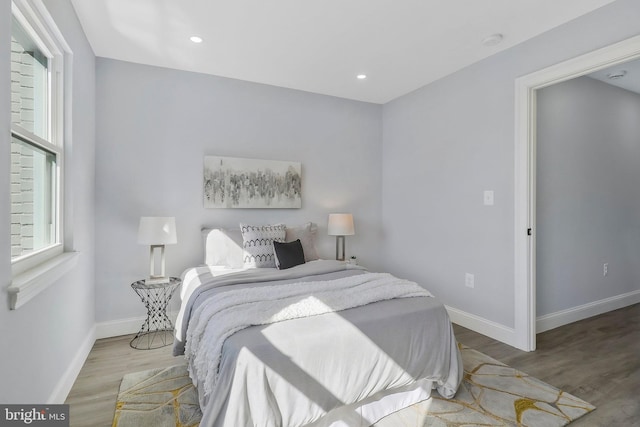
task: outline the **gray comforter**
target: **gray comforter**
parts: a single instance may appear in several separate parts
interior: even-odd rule
[[[446,397],[454,396],[462,376],[462,364],[449,319],[443,305],[433,297],[390,299],[340,311],[249,327],[240,330],[224,340],[215,391],[211,396],[204,392],[204,379],[196,376],[194,367],[190,366],[194,383],[198,386],[203,417],[201,426],[241,426],[370,425],[387,414],[429,397],[432,387]],[[188,330],[202,319],[190,317],[210,298],[219,298],[229,290],[255,288],[264,292],[265,288],[291,283],[298,287],[305,282],[327,281],[363,274],[364,270],[347,268],[343,263],[316,261],[287,270],[263,269],[246,270],[214,277],[210,269],[202,268],[187,272],[182,292],[183,302],[177,323],[174,354],[183,354]]]

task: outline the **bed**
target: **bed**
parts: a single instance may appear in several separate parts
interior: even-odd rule
[[[193,383],[197,387],[202,413],[201,427],[279,426],[286,427],[369,426],[389,414],[428,398],[434,390],[447,399],[455,394],[462,378],[462,363],[449,318],[443,304],[417,284],[383,273],[376,273],[342,262],[318,259],[314,246],[313,224],[292,228],[286,239],[304,242],[306,259],[300,264],[284,269],[269,267],[249,268],[237,258],[244,252],[238,246],[247,243],[229,230],[205,229],[205,265],[188,269],[183,273],[182,303],[176,324],[174,355],[185,355]]]

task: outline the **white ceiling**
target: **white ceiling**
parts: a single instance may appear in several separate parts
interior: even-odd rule
[[[613,1],[607,0],[275,0],[71,0],[96,56],[204,73],[375,103],[385,103],[486,57],[526,40]],[[504,42],[492,47],[482,46],[482,39],[495,33],[504,34]],[[204,38],[204,43],[195,44],[188,40],[193,34]],[[356,75],[362,73],[369,77],[358,81]]]
[[[640,60],[636,60],[613,66],[590,74],[588,76],[612,85],[640,94]],[[624,76],[617,79],[608,78],[610,74],[622,72],[624,72]]]

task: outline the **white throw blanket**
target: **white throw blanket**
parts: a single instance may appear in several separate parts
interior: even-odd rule
[[[185,355],[189,363],[192,379],[204,379],[203,389],[206,398],[215,389],[223,345],[226,339],[234,333],[250,326],[267,324],[292,319],[334,312],[365,305],[370,303],[397,298],[432,296],[428,291],[413,282],[395,277],[387,273],[366,273],[334,280],[263,286],[245,289],[232,290],[222,293],[200,305],[193,316],[187,332],[186,348]]]

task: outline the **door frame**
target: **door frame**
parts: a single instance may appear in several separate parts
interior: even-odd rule
[[[640,58],[640,35],[625,40],[515,79],[515,157],[514,180],[515,219],[514,223],[515,247],[514,257],[515,289],[515,347],[527,351],[534,351],[536,347],[536,236],[536,127],[537,123],[536,112],[537,106],[536,91],[545,87],[591,73],[612,66]]]

